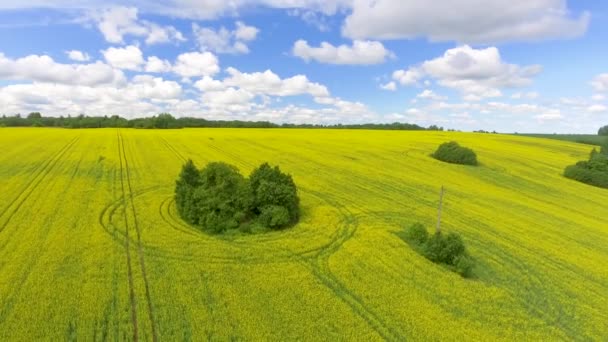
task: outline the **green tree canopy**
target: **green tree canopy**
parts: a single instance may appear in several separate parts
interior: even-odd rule
[[[466,147],[460,146],[456,141],[452,141],[441,144],[438,148],[432,155],[436,159],[446,162],[450,163],[468,165],[477,165],[478,163],[476,153],[471,149]]]

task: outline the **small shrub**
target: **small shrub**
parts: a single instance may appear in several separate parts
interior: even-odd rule
[[[457,273],[464,277],[470,277],[473,275],[473,271],[475,264],[473,259],[469,256],[465,254],[464,255],[460,255],[454,259],[454,268]]]
[[[290,218],[289,211],[285,207],[276,205],[270,205],[262,208],[261,212],[258,218],[259,223],[263,225],[272,229],[277,229],[282,227],[286,225],[290,222]]]
[[[452,141],[453,142],[442,143],[438,148],[432,155],[435,159],[446,162],[450,163],[468,165],[478,165],[477,157],[475,153],[472,149],[461,146],[456,142]]]
[[[412,245],[414,249],[432,262],[445,265],[450,269],[464,277],[472,277],[475,261],[468,255],[463,239],[456,233],[452,232],[445,234],[438,232],[429,237],[426,229],[421,223],[416,223],[408,228],[403,235],[406,241]]]
[[[591,153],[588,161],[580,161],[573,165],[567,166],[564,171],[564,176],[571,179],[591,185],[603,188],[608,188],[608,155],[605,154],[605,149],[603,149],[599,152],[594,148]]]
[[[428,233],[425,227],[420,223],[415,223],[408,228],[405,233],[405,236],[407,240],[419,246],[423,245],[427,241],[428,237]]]

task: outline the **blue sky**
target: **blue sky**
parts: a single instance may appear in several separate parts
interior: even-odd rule
[[[457,0],[447,3],[405,0],[163,0],[158,2],[78,0],[23,0],[0,2],[0,113],[9,115],[39,110],[44,115],[121,115],[127,117],[151,116],[160,112],[217,119],[266,120],[275,122],[318,123],[406,122],[468,130],[484,129],[505,132],[560,132],[593,133],[608,121],[608,46],[605,39],[608,29],[608,4],[598,1],[529,0],[525,1]]]

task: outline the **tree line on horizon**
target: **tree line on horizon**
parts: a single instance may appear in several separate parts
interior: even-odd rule
[[[152,117],[128,119],[116,115],[108,116],[87,116],[83,115],[73,116],[47,117],[38,112],[33,112],[24,117],[19,114],[12,116],[1,115],[0,120],[0,127],[53,127],[77,129],[82,128],[125,128],[158,129],[203,128],[301,128],[322,129],[326,128],[339,129],[363,129],[386,130],[420,130],[443,131],[443,127],[432,125],[427,128],[414,124],[396,122],[392,123],[339,124],[330,125],[310,124],[294,124],[288,123],[278,124],[267,121],[216,120],[210,120],[202,118],[188,117],[177,118],[166,112]]]

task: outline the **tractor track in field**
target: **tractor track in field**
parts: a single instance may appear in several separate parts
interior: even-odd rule
[[[142,248],[141,239],[141,234],[138,221],[131,182],[131,178],[129,165],[123,138],[119,129],[117,132],[120,163],[121,189],[123,196],[123,212],[125,221],[126,235],[125,241],[127,253],[129,285],[130,287],[130,295],[132,314],[132,322],[134,326],[134,340],[138,341],[138,334],[134,285],[129,241],[129,230],[130,230],[127,212],[127,191],[128,189],[130,206],[133,216],[133,228],[135,228],[137,239],[137,252],[145,289],[145,293],[148,309],[148,316],[151,326],[152,338],[154,342],[158,341],[158,335],[154,315],[148,280]]]
[[[0,233],[2,233],[13,217],[40,184],[42,181],[51,171],[57,164],[61,158],[77,141],[80,137],[76,137],[70,141],[56,152],[49,160],[40,167],[36,173],[14,198],[0,213],[0,217],[6,216],[5,220],[0,227]],[[9,239],[4,239],[5,243]],[[5,246],[0,246],[0,250]]]

